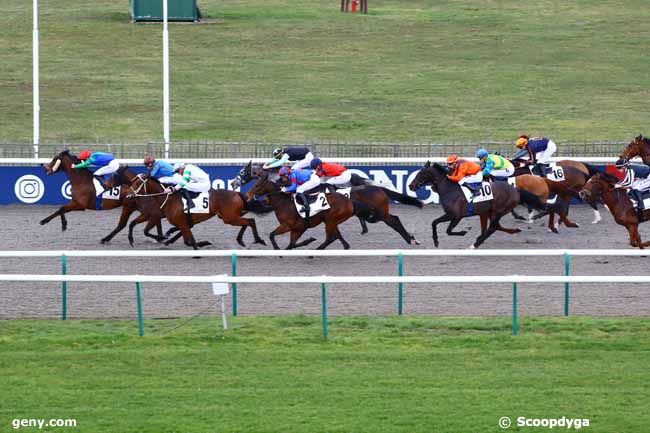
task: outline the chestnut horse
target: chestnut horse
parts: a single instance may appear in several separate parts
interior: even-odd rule
[[[650,210],[645,210],[640,220],[637,210],[634,207],[624,188],[615,188],[618,179],[608,174],[603,173],[599,173],[591,177],[580,192],[580,196],[586,198],[590,197],[595,198],[602,198],[612,214],[617,223],[626,227],[628,231],[631,246],[640,248],[642,249],[650,245],[650,241],[642,242],[638,229],[639,224],[650,219]]]
[[[354,215],[369,211],[366,205],[358,202],[354,202],[345,196],[338,193],[325,194],[330,208],[311,216],[308,224],[298,213],[291,194],[281,192],[280,185],[270,180],[268,173],[263,173],[248,193],[249,197],[266,196],[266,200],[273,209],[280,225],[270,233],[270,239],[274,249],[280,249],[274,237],[290,231],[290,241],[286,249],[298,248],[310,244],[316,240],[313,236],[301,242],[297,241],[307,229],[315,227],[322,223],[326,225],[326,240],[316,249],[324,249],[338,238],[345,249],[349,249],[350,245],[342,236],[338,228],[339,225]]]
[[[638,156],[642,158],[644,164],[650,165],[650,139],[641,134],[636,137],[625,147],[623,151],[620,155],[620,158],[630,160],[635,157]]]
[[[447,169],[439,164],[427,162],[408,187],[413,191],[427,185],[432,185],[434,189],[439,195],[444,214],[432,222],[432,226],[434,245],[438,247],[437,225],[443,222],[450,221],[447,231],[448,236],[465,236],[466,231],[453,232],[453,228],[465,217],[479,215],[481,220],[481,234],[470,248],[477,248],[490,236],[497,230],[503,231],[512,234],[520,232],[522,230],[505,228],[500,225],[500,219],[505,215],[511,212],[520,202],[520,193],[507,183],[498,181],[491,183],[494,200],[474,204],[472,215],[468,215],[468,203],[459,185],[447,178]]]
[[[67,176],[71,185],[71,201],[46,218],[40,221],[41,226],[45,224],[60,215],[63,231],[67,230],[67,221],[65,217],[65,213],[73,211],[83,211],[87,209],[96,210],[96,196],[92,172],[86,169],[73,169],[71,165],[81,162],[77,157],[71,154],[68,150],[64,150],[54,157],[50,162],[42,165],[46,171],[47,175],[51,175],[62,170]],[[120,220],[126,222],[131,214],[136,210],[135,203],[124,201],[125,191],[121,190],[118,200],[102,200],[100,210],[110,210],[125,205],[122,211]],[[130,175],[134,175],[128,169],[124,169]]]
[[[249,225],[253,233],[255,243],[267,245],[258,233],[255,220],[251,218],[243,218],[243,215],[250,211],[257,214],[263,214],[272,211],[258,204],[247,203],[242,194],[233,191],[221,189],[215,190],[211,188],[209,196],[208,213],[200,214],[192,214],[189,218],[183,208],[180,192],[169,193],[165,192],[165,188],[154,178],[136,176],[129,181],[126,177],[117,178],[117,181],[124,185],[129,185],[130,190],[129,194],[133,196],[142,215],[131,222],[129,226],[129,240],[133,246],[133,229],[138,223],[149,221],[146,230],[153,224],[157,224],[164,216],[175,227],[167,231],[166,236],[174,232],[179,231],[177,235],[166,241],[164,245],[170,245],[182,236],[186,245],[191,246],[195,249],[212,244],[208,241],[196,242],[191,231],[192,226],[207,220],[216,215],[227,224],[241,227],[236,239],[241,246],[246,246],[242,239],[246,229]]]
[[[398,233],[409,244],[420,245],[419,241],[414,236],[406,230],[398,216],[390,213],[390,199],[394,200],[404,204],[417,207],[422,209],[423,203],[416,198],[376,185],[368,184],[366,179],[362,179],[359,175],[352,174],[352,186],[350,194],[351,199],[365,204],[370,208],[371,212],[368,216],[358,217],[362,227],[361,235],[368,232],[367,223],[374,223],[382,221]],[[231,184],[234,189],[258,177],[263,173],[270,173],[259,168],[253,168],[251,161],[248,165],[241,169],[237,177]]]

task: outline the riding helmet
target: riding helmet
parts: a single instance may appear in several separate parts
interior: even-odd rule
[[[145,166],[149,166],[154,164],[155,162],[155,157],[152,155],[146,155],[143,162]]]
[[[524,136],[520,136],[517,140],[515,144],[516,144],[516,147],[521,149],[525,147],[528,143],[528,138]]]
[[[79,155],[79,159],[82,160],[86,160],[91,156],[91,152],[88,150],[82,150]]]
[[[310,168],[312,169],[316,169],[319,165],[323,164],[322,163],[321,159],[317,158],[315,158],[310,161]]]
[[[489,152],[486,149],[482,148],[476,152],[476,158],[481,159],[487,157]]]
[[[186,165],[182,162],[178,162],[173,165],[173,170],[176,171],[181,170],[179,169],[184,169]]]
[[[626,167],[629,165],[629,161],[628,160],[623,158],[619,158],[615,163],[615,166],[618,168]]]
[[[458,156],[454,154],[447,156],[446,163],[449,164],[454,164],[458,162]]]
[[[275,148],[273,151],[273,158],[277,159],[281,157],[282,156],[284,152],[282,148]]]
[[[290,168],[288,167],[282,167],[278,172],[279,175],[282,176],[289,176],[290,174]]]

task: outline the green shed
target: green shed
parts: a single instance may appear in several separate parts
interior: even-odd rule
[[[163,21],[163,0],[130,0],[130,9],[132,20],[136,22],[147,21]],[[200,16],[196,2],[196,0],[168,0],[168,21],[198,21]]]

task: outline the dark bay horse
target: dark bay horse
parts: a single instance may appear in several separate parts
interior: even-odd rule
[[[444,214],[432,222],[432,226],[434,245],[438,247],[437,225],[443,222],[450,221],[447,231],[447,235],[458,236],[464,236],[466,231],[453,232],[453,228],[465,217],[479,215],[481,219],[482,232],[471,247],[476,249],[490,236],[497,230],[503,231],[512,234],[520,232],[522,230],[505,228],[500,225],[500,219],[505,215],[511,212],[520,202],[519,192],[505,182],[495,182],[491,183],[494,199],[490,201],[474,204],[472,215],[468,215],[468,203],[459,185],[447,178],[447,169],[439,164],[427,162],[408,187],[413,191],[427,185],[432,185],[434,189],[439,195]]]
[[[650,246],[650,241],[642,242],[638,229],[639,224],[650,219],[650,210],[644,210],[641,220],[626,192],[624,188],[615,188],[614,186],[618,181],[616,177],[603,173],[599,173],[591,177],[580,192],[581,197],[602,198],[612,214],[617,223],[626,227],[629,235],[630,245],[634,247],[643,248]]]
[[[227,224],[241,227],[236,239],[240,245],[246,246],[242,239],[247,227],[251,227],[255,243],[267,245],[259,236],[254,218],[243,218],[243,215],[250,211],[257,214],[264,214],[272,211],[258,204],[247,203],[243,195],[237,192],[223,189],[210,190],[208,205],[208,213],[198,214],[191,214],[189,221],[183,206],[180,193],[166,193],[164,187],[154,178],[136,176],[130,181],[124,177],[118,180],[124,185],[128,185],[142,215],[131,222],[129,226],[129,240],[133,244],[132,230],[134,226],[142,222],[148,221],[147,229],[150,225],[158,223],[162,218],[166,218],[174,227],[167,232],[166,237],[177,230],[179,233],[164,243],[170,245],[182,236],[186,245],[191,246],[195,249],[212,244],[208,241],[196,242],[191,231],[192,226],[207,220],[216,215]]]
[[[291,194],[281,192],[280,186],[270,179],[267,174],[262,174],[248,193],[250,197],[265,196],[268,203],[274,210],[279,226],[271,232],[270,239],[274,249],[280,249],[274,237],[290,231],[290,242],[286,249],[298,248],[310,244],[316,240],[313,236],[299,243],[298,240],[306,230],[324,223],[326,227],[326,240],[316,249],[324,249],[338,238],[345,249],[349,249],[350,245],[342,236],[338,228],[339,225],[354,215],[362,213],[367,211],[367,207],[361,203],[355,202],[341,194],[335,193],[326,194],[326,198],[330,208],[311,216],[308,225],[297,211]]]
[[[380,186],[369,184],[367,180],[363,179],[355,174],[352,174],[352,186],[350,196],[352,200],[366,204],[370,209],[370,213],[364,216],[358,216],[362,229],[361,235],[368,232],[367,223],[374,223],[382,221],[398,233],[409,244],[420,245],[419,241],[415,238],[414,234],[410,233],[406,230],[398,216],[390,213],[390,201],[394,200],[406,205],[422,208],[423,203],[416,198]],[[247,183],[265,173],[270,172],[254,167],[250,163],[239,171],[240,172],[236,179],[232,182],[231,187],[236,188]]]
[[[64,150],[54,157],[50,162],[43,165],[48,175],[61,171],[65,173],[69,180],[71,185],[72,196],[71,201],[46,218],[40,221],[41,226],[45,224],[60,215],[63,231],[67,230],[67,222],[65,214],[72,211],[83,211],[87,209],[96,210],[96,196],[92,172],[86,169],[73,169],[71,165],[81,162],[77,157],[71,154],[68,150]],[[107,210],[114,209],[123,205],[125,193],[122,189],[118,200],[102,200],[100,210]],[[135,205],[126,205],[122,212],[123,217],[125,214],[127,221],[129,216],[135,209]]]
[[[633,139],[624,149],[620,156],[622,158],[629,160],[637,156],[641,157],[645,165],[650,165],[650,139],[640,134]]]

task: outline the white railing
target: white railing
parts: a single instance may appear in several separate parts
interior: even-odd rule
[[[443,157],[416,157],[412,158],[402,157],[391,158],[383,157],[348,157],[330,158],[324,157],[328,162],[355,164],[415,164],[422,165],[428,161],[441,163],[447,160]],[[227,159],[201,158],[182,158],[183,162],[202,165],[233,165],[242,166],[246,164],[250,161],[254,163],[259,164],[267,162],[270,158],[231,158]],[[551,158],[552,161],[569,160],[574,160],[589,163],[614,163],[619,158],[613,157],[604,157],[557,157]],[[50,162],[52,158],[0,158],[0,164],[41,164]],[[138,165],[142,165],[142,159],[117,159],[121,164]],[[477,159],[472,157],[467,157],[466,159],[477,161]],[[636,158],[632,161],[642,161]]]

